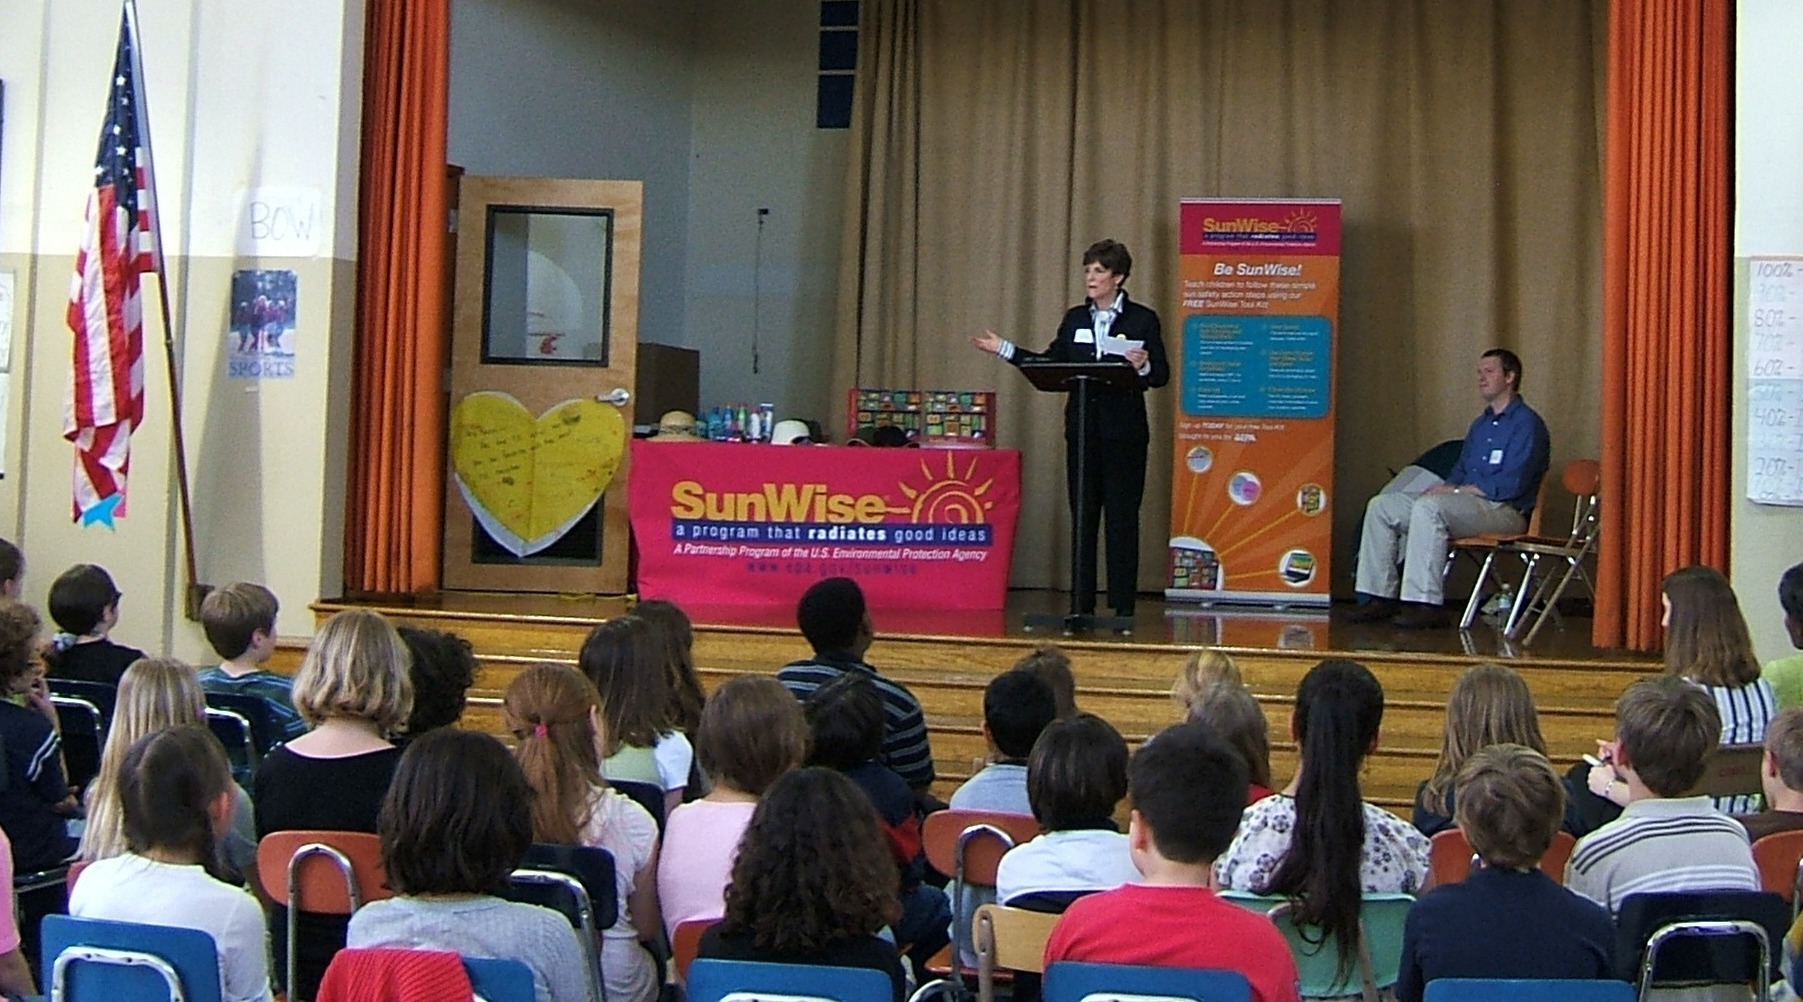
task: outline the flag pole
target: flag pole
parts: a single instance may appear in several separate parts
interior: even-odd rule
[[[188,467],[172,317],[161,228],[161,202],[155,188],[155,171],[147,171],[146,182],[150,190],[153,209],[151,223],[155,250],[154,267],[163,332],[163,342],[171,411],[171,421],[187,582],[184,592],[184,612],[189,621],[198,621],[201,602],[212,587],[201,583],[197,568]],[[132,39],[131,49],[140,123],[140,140],[145,150],[145,162],[155,167],[151,149],[151,131],[147,108],[147,83],[142,72],[141,41],[136,0],[126,0],[126,14]]]

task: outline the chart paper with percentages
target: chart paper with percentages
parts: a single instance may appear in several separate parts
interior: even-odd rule
[[[1803,258],[1754,257],[1750,262],[1749,318],[1751,335],[1748,356],[1749,391],[1748,440],[1748,499],[1761,504],[1803,506]]]

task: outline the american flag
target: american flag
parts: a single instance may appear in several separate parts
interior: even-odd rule
[[[141,94],[135,23],[129,3],[123,14],[106,116],[100,133],[93,189],[88,197],[84,232],[76,263],[67,318],[74,336],[72,379],[65,411],[64,436],[75,445],[73,517],[85,524],[107,523],[123,512],[130,434],[144,418],[145,372],[140,275],[151,270],[161,274],[162,256],[155,225],[151,158]]]

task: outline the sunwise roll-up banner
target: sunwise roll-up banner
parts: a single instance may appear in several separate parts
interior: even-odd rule
[[[1167,597],[1174,600],[1323,605],[1330,601],[1335,369],[1341,234],[1341,202],[1321,199],[1185,199],[1180,206],[1181,337],[1177,346],[1179,398],[1175,439]]]

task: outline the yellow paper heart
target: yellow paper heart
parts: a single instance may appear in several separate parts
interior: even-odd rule
[[[514,396],[496,391],[479,391],[461,399],[452,412],[450,445],[453,470],[461,492],[476,519],[503,546],[523,558],[555,543],[594,506],[614,477],[623,457],[627,435],[620,409],[592,398],[573,399],[557,404],[536,419]]]

